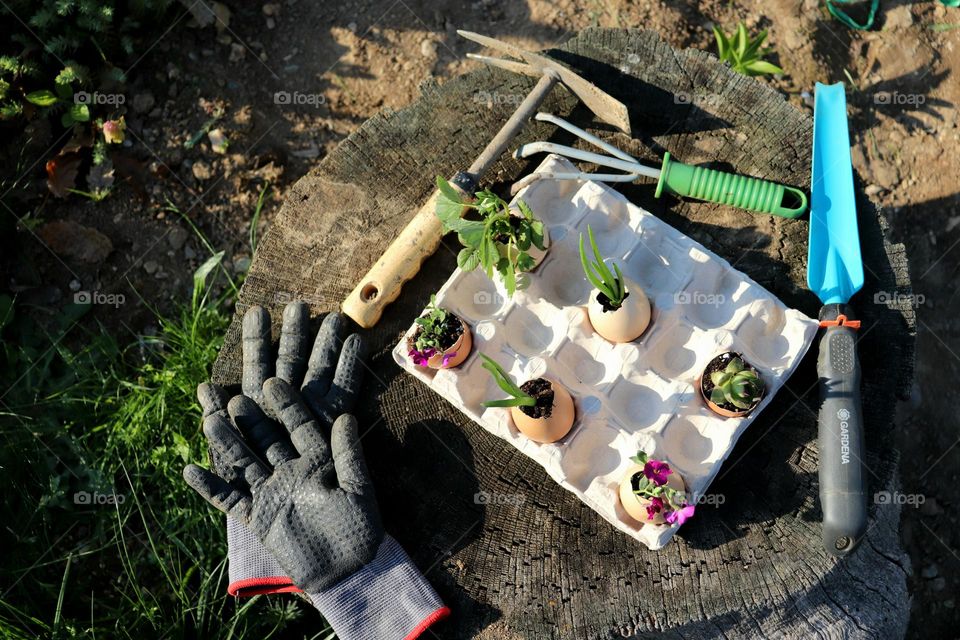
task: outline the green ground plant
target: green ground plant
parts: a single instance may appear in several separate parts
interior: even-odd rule
[[[727,35],[716,26],[712,27],[717,44],[719,59],[723,62],[728,62],[733,70],[744,75],[751,76],[783,73],[783,69],[772,63],[763,59],[771,50],[762,48],[767,36],[766,29],[752,37],[748,35],[746,27],[743,22],[739,22],[733,34]]]
[[[180,474],[185,463],[207,457],[194,388],[207,378],[231,316],[231,302],[238,288],[219,266],[223,253],[216,253],[195,273],[192,298],[170,317],[160,318],[158,334],[121,344],[111,332],[83,317],[90,307],[68,304],[61,313],[37,322],[41,310],[28,308],[8,296],[0,296],[0,431],[5,445],[0,450],[0,467],[9,484],[4,496],[4,527],[0,528],[0,542],[5,550],[0,565],[0,638],[267,638],[305,618],[304,608],[290,598],[236,600],[226,594],[226,545],[223,518],[185,485]],[[329,629],[315,619],[308,621],[318,637],[330,637]],[[215,278],[222,293],[213,294]]]

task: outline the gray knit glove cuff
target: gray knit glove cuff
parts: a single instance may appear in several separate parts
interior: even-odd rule
[[[416,566],[397,542],[386,534],[373,561],[329,588],[308,595],[316,607],[326,619],[341,640],[414,640],[435,622],[448,616],[450,612]]]

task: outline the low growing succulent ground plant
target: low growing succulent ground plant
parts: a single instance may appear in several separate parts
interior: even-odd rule
[[[667,523],[680,525],[694,515],[695,506],[688,503],[686,493],[675,489],[667,485],[669,475],[674,473],[667,462],[650,458],[643,450],[639,450],[637,454],[630,459],[643,467],[642,474],[637,473],[632,481],[634,494],[650,502],[646,507],[648,521],[653,519],[658,513],[662,514]]]
[[[463,331],[463,326],[460,318],[448,311],[436,305],[436,295],[431,295],[430,303],[424,315],[416,319],[418,329],[410,342],[408,355],[417,366],[425,366],[431,357],[448,349],[456,343]],[[447,366],[451,359],[457,356],[456,352],[444,353],[442,364],[443,368]]]
[[[764,383],[755,369],[745,363],[741,357],[737,356],[730,359],[723,370],[711,372],[709,377],[712,387],[709,397],[711,401],[719,406],[730,405],[742,411],[750,409],[760,401],[764,392]]]
[[[611,311],[619,309],[629,294],[626,290],[624,277],[618,265],[612,262],[614,272],[606,265],[596,243],[592,230],[588,224],[588,235],[594,261],[590,262],[585,249],[583,235],[581,234],[579,242],[579,254],[585,275],[591,284],[599,290],[602,298],[599,300],[605,311]]]
[[[518,274],[529,271],[537,264],[528,252],[532,246],[545,251],[544,225],[521,199],[516,202],[521,215],[513,215],[507,202],[489,190],[477,191],[475,202],[464,202],[457,191],[444,179],[438,175],[437,182],[440,193],[437,203],[436,213],[446,232],[455,231],[464,248],[459,252],[457,262],[459,267],[465,271],[470,271],[481,265],[490,278],[496,270],[502,278],[508,295],[512,295],[518,287]],[[481,220],[472,220],[461,218],[461,213],[464,207],[476,210]]]

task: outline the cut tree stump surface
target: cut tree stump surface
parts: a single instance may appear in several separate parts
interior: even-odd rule
[[[872,500],[873,493],[898,489],[896,452],[891,447],[895,401],[909,393],[916,321],[907,301],[910,284],[904,247],[887,242],[884,222],[858,182],[858,212],[867,283],[853,301],[864,323],[860,334],[871,524],[860,550],[841,562],[826,556],[821,546],[818,486],[816,345],[774,400],[741,439],[710,489],[724,504],[703,506],[662,551],[650,551],[616,530],[512,446],[492,436],[395,365],[389,351],[455,267],[456,239],[449,237],[366,337],[373,350],[359,417],[368,430],[362,437],[387,529],[403,544],[454,613],[433,629],[439,638],[774,637],[899,637],[905,633],[909,612],[906,577],[911,568],[898,538],[899,506]],[[370,119],[290,190],[278,218],[257,251],[213,375],[217,382],[240,381],[240,316],[250,305],[264,305],[276,319],[287,300],[308,300],[316,317],[335,309],[433,190],[433,178],[466,167],[503,123],[535,80],[483,67],[441,85],[425,84],[421,98],[400,111],[385,111]],[[580,123],[635,156],[656,162],[666,150],[684,162],[735,171],[809,188],[812,118],[764,84],[737,74],[705,52],[673,49],[651,31],[590,29],[548,54],[572,67],[629,106],[634,139],[600,124],[562,88],[555,89],[543,109]],[[816,318],[820,303],[805,287],[808,222],[745,213],[716,205],[653,197],[652,183],[617,187],[631,200],[705,245],[791,305]],[[517,162],[506,154],[481,182],[501,191],[543,158]],[[569,145],[574,140],[546,124],[531,122],[515,143],[549,138]],[[879,291],[891,302],[876,303]]]

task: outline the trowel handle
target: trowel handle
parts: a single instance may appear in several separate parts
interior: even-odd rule
[[[665,153],[655,196],[659,198],[663,191],[700,200],[733,206],[755,212],[770,214],[788,218],[796,218],[807,210],[807,198],[805,193],[799,189],[760,179],[682,163],[671,159],[670,154]]]
[[[864,440],[860,389],[861,373],[856,348],[856,323],[849,307],[844,304],[830,304],[823,307],[820,314],[821,324],[827,324],[822,333],[817,367],[820,387],[820,405],[818,425],[820,498],[823,517],[823,543],[828,554],[844,557],[858,547],[866,530],[867,522],[866,488],[863,475]]]
[[[436,205],[440,192],[436,190],[389,246],[382,256],[370,269],[342,304],[342,311],[364,328],[371,328],[378,322],[385,308],[398,297],[404,284],[418,273],[422,263],[436,251],[444,234],[442,224],[435,213]],[[450,182],[460,192],[466,202],[466,191],[458,186],[455,181]]]

